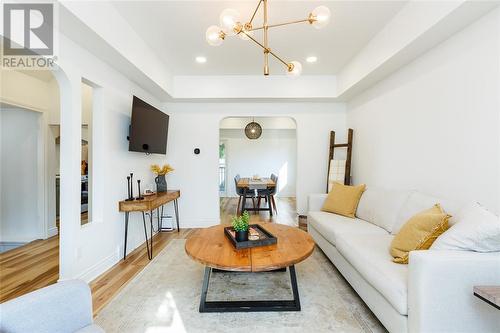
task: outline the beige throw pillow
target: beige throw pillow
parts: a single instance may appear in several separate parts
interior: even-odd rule
[[[429,209],[419,213],[410,218],[403,226],[399,232],[394,238],[391,244],[390,253],[394,258],[393,261],[397,263],[406,264],[408,263],[409,252],[415,250],[428,250],[436,238],[448,229],[448,221],[451,216],[445,213],[439,204],[437,204]]]
[[[338,183],[334,183],[332,189],[328,195],[321,210],[328,212],[333,213],[349,217],[354,218],[357,207],[362,194],[366,187],[364,184],[356,186],[351,186],[345,185]]]

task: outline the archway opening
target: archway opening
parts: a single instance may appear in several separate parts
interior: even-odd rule
[[[234,215],[241,214],[245,209],[249,212],[252,220],[256,220],[281,223],[291,225],[296,225],[296,200],[297,148],[296,121],[291,117],[227,117],[220,122],[219,135],[219,190],[221,223],[229,223]]]

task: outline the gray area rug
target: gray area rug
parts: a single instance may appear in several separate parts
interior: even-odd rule
[[[312,256],[296,266],[302,312],[221,313],[199,313],[198,311],[204,267],[190,259],[185,253],[184,248],[185,240],[172,240],[168,246],[111,301],[97,316],[96,322],[108,332],[145,332],[149,333],[164,332],[298,332],[386,332],[383,327],[322,252],[317,247]],[[291,299],[289,272],[267,273],[212,273],[207,300],[266,299]]]

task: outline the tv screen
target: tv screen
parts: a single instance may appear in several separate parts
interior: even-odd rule
[[[168,134],[169,116],[158,109],[152,106],[135,96],[133,98],[131,123],[129,137],[129,151],[162,154],[166,154],[167,140]]]

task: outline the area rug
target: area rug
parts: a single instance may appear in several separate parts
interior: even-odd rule
[[[190,259],[185,253],[184,248],[185,240],[172,240],[168,246],[110,302],[97,316],[96,323],[102,326],[106,332],[144,332],[148,333],[165,332],[287,332],[386,332],[383,327],[322,252],[318,249],[307,259],[296,267],[302,311],[297,312],[221,313],[199,313],[198,311],[204,267]],[[291,299],[289,272],[271,272],[267,273],[212,273],[207,300],[260,299]]]

